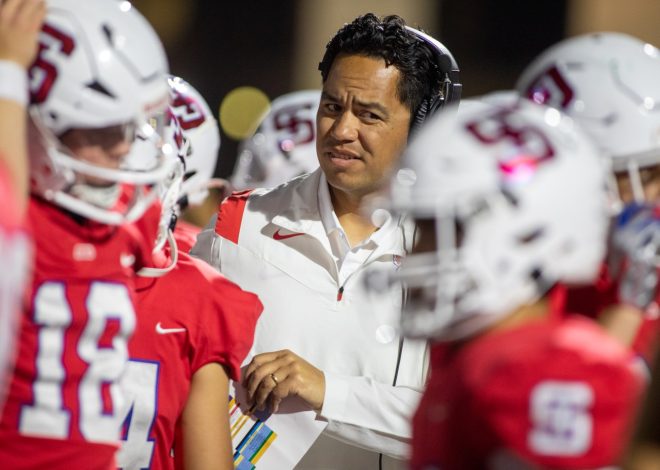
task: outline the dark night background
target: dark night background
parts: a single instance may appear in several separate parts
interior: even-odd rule
[[[296,89],[293,78],[294,68],[292,49],[296,42],[295,29],[297,1],[261,1],[223,2],[211,0],[187,1],[183,6],[185,14],[172,10],[171,2],[152,2],[136,0],[135,5],[152,21],[165,43],[172,73],[183,77],[199,90],[216,113],[224,96],[234,88],[245,85],[257,87],[266,93],[271,99]],[[441,2],[440,14],[418,25],[432,34],[450,49],[459,63],[463,85],[463,96],[468,97],[499,89],[512,87],[517,76],[531,59],[546,47],[563,38],[565,34],[564,20],[566,13],[565,0],[506,1],[478,0],[465,1],[455,0]],[[225,177],[231,173],[236,155],[237,142],[223,133],[217,175]],[[185,19],[176,34],[167,33],[162,18],[178,14]],[[397,13],[397,11],[376,11],[377,14]],[[318,49],[319,60],[324,50]]]

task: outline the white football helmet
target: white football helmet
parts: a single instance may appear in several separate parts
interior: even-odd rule
[[[239,147],[239,155],[232,175],[230,179],[233,187],[238,190],[260,187],[275,187],[297,176],[314,171],[319,166],[316,151],[316,119],[321,93],[319,89],[294,92],[281,96],[274,100],[268,112],[261,118],[259,126],[254,135],[243,141]]]
[[[520,306],[537,301],[555,282],[579,283],[591,281],[596,275],[605,251],[608,220],[606,182],[607,171],[590,141],[559,111],[515,98],[506,104],[501,96],[493,102],[463,100],[457,114],[442,112],[423,128],[404,155],[400,169],[394,175],[389,196],[392,210],[410,215],[419,221],[427,220],[436,231],[430,235],[436,246],[435,251],[408,255],[394,277],[409,289],[410,294],[402,316],[402,330],[409,336],[452,340],[470,336],[494,323]]]
[[[201,204],[208,195],[208,189],[215,181],[213,177],[217,162],[220,145],[220,134],[217,122],[207,103],[198,91],[187,82],[180,77],[170,76],[168,80],[172,100],[171,111],[178,120],[182,130],[190,145],[188,152],[184,155],[185,173],[181,196],[186,198],[186,203],[195,206]]]
[[[163,47],[151,25],[126,1],[102,0],[49,0],[47,14],[40,38],[40,52],[30,70],[31,109],[30,146],[32,192],[70,211],[105,224],[118,224],[137,219],[157,196],[149,188],[164,178],[171,170],[165,158],[159,151],[161,145],[159,132],[163,125],[169,97],[166,75],[168,67]],[[77,129],[101,131],[112,128],[120,130],[127,141],[132,142],[137,135],[150,142],[151,150],[157,157],[153,166],[138,172],[130,168],[108,169],[79,159],[58,139],[68,130]],[[105,184],[97,186],[86,184],[86,178],[101,179]],[[131,152],[138,151],[138,146],[131,146]]]
[[[628,171],[635,200],[643,201],[643,189],[638,169],[660,164],[660,52],[657,48],[638,39],[621,33],[604,32],[579,36],[562,41],[545,51],[526,68],[518,81],[516,88],[521,94],[538,103],[556,107],[576,119],[607,157],[612,158],[612,171],[617,172]]]

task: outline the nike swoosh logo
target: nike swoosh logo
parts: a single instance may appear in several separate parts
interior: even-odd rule
[[[158,322],[155,328],[157,333],[160,334],[168,334],[175,333],[186,332],[186,328],[164,328],[162,327],[160,322]]]
[[[294,237],[302,235],[304,235],[304,233],[295,233],[284,235],[280,234],[278,229],[273,235],[273,239],[278,240],[283,240]]]

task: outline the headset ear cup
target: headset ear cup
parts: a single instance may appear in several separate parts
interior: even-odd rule
[[[460,82],[459,73],[459,67],[450,51],[441,43],[432,37],[423,32],[406,25],[406,29],[413,34],[430,49],[436,66],[442,77],[442,82],[439,84],[440,90],[436,95],[425,97],[420,105],[416,109],[411,117],[409,132],[412,135],[427,119],[446,105],[458,103],[460,100],[462,86]]]
[[[442,108],[445,104],[445,100],[444,96],[440,95],[435,95],[431,100],[430,98],[427,108],[427,114],[425,117],[425,119],[431,116]]]
[[[428,113],[429,99],[424,99],[417,108],[411,118],[410,127],[411,132],[417,130],[424,122]]]
[[[445,100],[442,95],[437,95],[431,98],[425,98],[418,107],[411,119],[411,123],[410,128],[411,132],[416,132],[427,119],[442,108],[444,106]]]

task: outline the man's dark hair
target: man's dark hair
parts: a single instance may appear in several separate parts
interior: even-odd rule
[[[397,15],[386,16],[380,19],[372,13],[368,13],[343,26],[327,44],[324,56],[318,67],[325,83],[336,56],[340,54],[359,55],[383,59],[387,66],[394,65],[400,72],[401,76],[396,91],[399,101],[408,106],[413,115],[425,98],[440,93],[443,77],[436,64],[433,53],[426,44],[405,28],[405,21]]]

